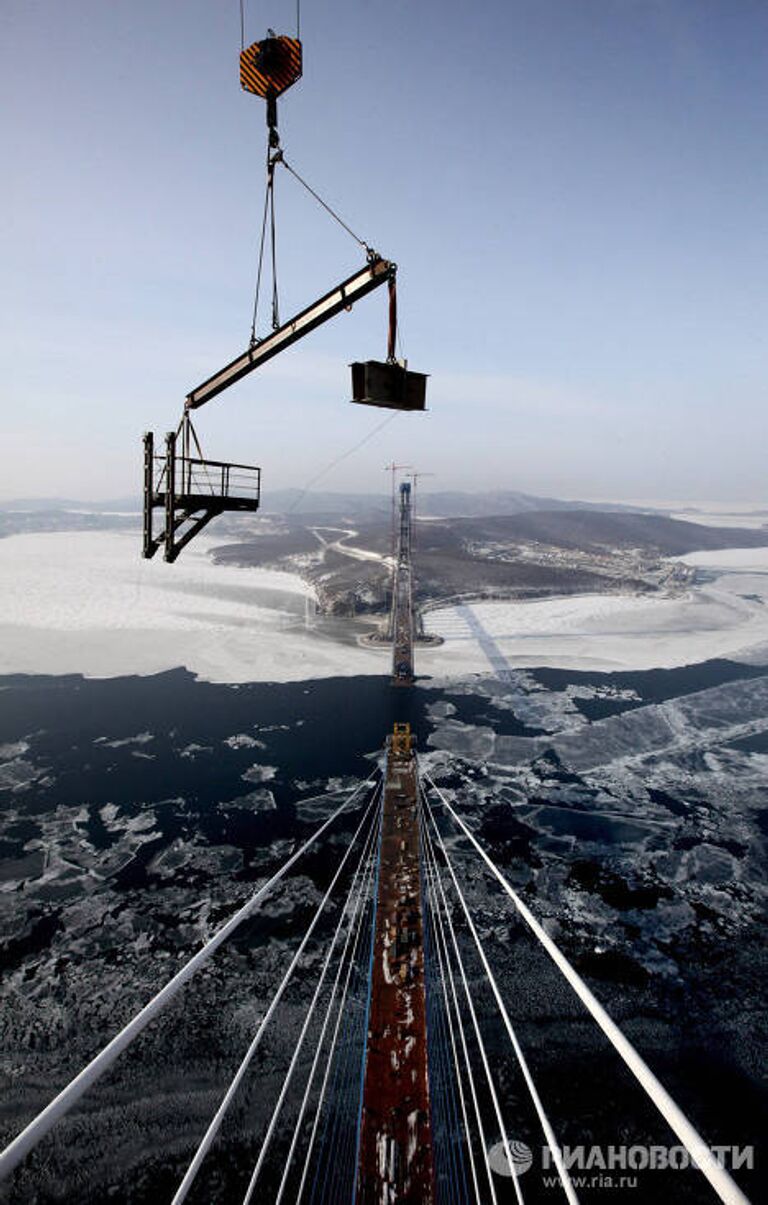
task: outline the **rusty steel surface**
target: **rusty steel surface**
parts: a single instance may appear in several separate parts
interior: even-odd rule
[[[430,1122],[419,835],[417,805],[417,773],[414,753],[396,740],[389,742],[384,798],[368,1041],[364,1081],[362,1121],[356,1202],[360,1205],[394,1205],[401,1202],[428,1205],[434,1201],[434,1177]]]

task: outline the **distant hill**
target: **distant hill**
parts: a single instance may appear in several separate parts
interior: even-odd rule
[[[458,491],[428,492],[419,490],[419,509],[422,514],[437,518],[514,515],[528,512],[555,510],[611,511],[624,512],[633,508],[533,496],[516,491],[472,493]],[[0,501],[0,530],[7,534],[16,530],[52,530],[88,526],[87,521],[76,516],[99,515],[103,517],[141,514],[142,500],[135,496],[95,502],[64,498],[28,498]],[[315,519],[319,521],[338,519],[369,523],[388,518],[391,510],[391,495],[314,491],[288,490],[265,491],[262,500],[262,513]],[[39,526],[31,519],[38,515]]]
[[[514,515],[533,511],[562,510],[633,512],[638,509],[618,504],[593,503],[534,496],[516,491],[497,491],[474,493],[458,491],[429,491],[418,489],[418,509],[422,515],[441,518]],[[266,492],[263,499],[263,510],[267,513],[304,515],[341,515],[370,520],[389,514],[391,506],[391,495],[320,492],[304,492],[297,490]]]
[[[0,500],[0,512],[19,512],[30,513],[43,512],[50,513],[72,511],[99,514],[112,512],[129,513],[137,513],[141,511],[142,501],[136,496],[117,499],[88,501],[59,498],[31,498]]]
[[[584,510],[538,510],[510,515],[437,518],[419,521],[414,534],[414,591],[421,606],[456,597],[536,598],[592,592],[646,593],[686,589],[696,573],[684,564],[663,559],[699,550],[768,545],[768,531],[707,527],[654,514]],[[329,530],[324,531],[316,516],[297,513],[275,519],[273,529],[213,549],[217,563],[292,569],[315,584],[323,609],[340,613],[383,612],[389,604],[390,574],[386,558],[390,550],[391,530],[389,515],[354,521],[354,532],[344,533],[342,520],[329,518]],[[379,555],[361,560],[359,549]]]
[[[619,512],[542,509],[524,514],[468,519],[457,518],[450,525],[455,538],[522,543],[530,541],[563,549],[597,553],[605,548],[653,550],[664,556],[683,555],[690,552],[738,547],[760,547],[768,545],[768,530],[714,527],[674,519],[658,514]]]

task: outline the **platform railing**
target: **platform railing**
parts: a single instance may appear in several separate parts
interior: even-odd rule
[[[177,497],[208,495],[213,498],[239,498],[258,501],[260,495],[261,471],[259,467],[222,461],[180,456],[175,456],[175,492]],[[155,477],[154,494],[165,494],[167,482],[167,458],[163,456],[154,456]]]

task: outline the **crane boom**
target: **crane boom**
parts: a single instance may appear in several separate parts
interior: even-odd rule
[[[283,324],[190,392],[186,397],[185,408],[188,411],[199,407],[317,327],[354,303],[380,285],[393,278],[396,272],[396,264],[376,256],[362,269],[337,286],[324,296]]]

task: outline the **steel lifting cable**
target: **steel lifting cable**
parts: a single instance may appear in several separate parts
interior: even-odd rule
[[[351,919],[321,1031],[316,1044],[315,1053],[298,1115],[294,1125],[294,1131],[274,1205],[280,1205],[283,1197],[315,1078],[342,973],[347,970],[338,1010],[336,1027],[327,1058],[326,1073],[316,1111],[316,1122],[322,1106],[328,1069],[333,1058],[339,1026],[338,1021],[343,1013],[356,956],[358,942],[362,931],[365,912],[372,883],[375,858],[371,849],[368,855],[367,863]],[[313,1129],[306,1157],[307,1162],[311,1154],[316,1124]]]
[[[367,779],[357,785],[326,821],[290,856],[279,870],[261,887],[250,898],[124,1027],[13,1141],[0,1154],[0,1180],[9,1175],[61,1117],[65,1115],[80,1098],[171,1000],[184,985],[243,921],[247,919],[276,884],[284,878],[288,871],[379,774],[378,766]]]
[[[427,896],[429,907],[429,921],[432,932],[432,939],[440,969],[440,978],[450,1038],[469,1157],[475,1201],[480,1202],[480,1190],[464,1085],[464,1076],[462,1072],[453,1019],[455,1014],[457,1027],[461,1033],[461,1018],[454,988],[453,995],[449,995],[449,977],[448,952],[441,918],[438,913],[437,891],[435,886],[436,864],[433,852],[431,862],[427,857],[422,805],[420,820],[421,841],[424,852],[423,864],[426,872]],[[465,1068],[468,1078],[471,1074],[465,1043],[464,1046]],[[475,1096],[475,1106],[477,1110],[477,1101]]]
[[[585,982],[500,871],[430,776],[424,775],[452,818],[473,846],[514,904],[517,910],[549,955],[678,1138],[721,1200],[728,1205],[750,1205],[747,1196],[742,1192],[676,1103],[593,994]]]
[[[354,232],[351,228],[339,215],[290,165],[285,158],[283,151],[277,157],[286,169],[339,225],[365,250],[367,255],[373,254],[373,247]]]
[[[483,1154],[486,1172],[492,1201],[496,1205],[497,1197],[488,1155],[488,1143],[486,1139],[472,1066],[463,1025],[461,1019],[457,988],[451,965],[447,939],[443,922],[443,915],[449,929],[455,956],[471,1017],[473,1021],[487,1082],[493,1099],[493,1089],[487,1060],[484,1056],[484,1045],[478,1029],[461,956],[452,923],[445,894],[439,874],[435,873],[432,879],[438,886],[442,903],[438,902],[437,913],[446,953],[446,959],[455,1007],[459,1021],[459,1029]],[[424,824],[425,848],[436,870],[436,856],[430,834]],[[497,1109],[496,1115],[503,1141],[505,1140],[505,1130]]]
[[[277,152],[270,160],[268,192],[270,197],[270,235],[272,270],[272,329],[276,330],[280,326],[276,248],[274,167],[281,152]]]
[[[267,224],[272,196],[271,182],[273,181],[274,169],[272,165],[272,158],[271,151],[268,147],[267,154],[267,187],[266,187],[257,265],[257,273],[250,338],[250,345],[254,346],[258,341],[256,332],[263,266],[264,253],[266,238]]]
[[[261,1149],[243,1200],[243,1205],[249,1205],[273,1135],[276,1127],[281,1109],[286,1096],[303,1047],[304,1041],[325,981],[339,936],[347,919],[348,906],[357,888],[357,882],[362,868],[367,862],[376,827],[375,822],[366,836],[349,890],[340,911],[339,919],[322,965],[320,975],[300,1032],[296,1040],[294,1051],[267,1129],[262,1141]],[[367,814],[369,814],[375,803],[375,797]],[[351,921],[347,935],[351,932],[352,926]],[[380,797],[381,786],[376,794]]]
[[[427,800],[426,809],[448,869],[487,978],[506,1028],[549,1148],[559,1175],[562,1188],[571,1205],[578,1205],[578,1198],[570,1176],[563,1161],[560,1147],[535,1085],[526,1060],[481,942],[464,895],[459,884],[452,862],[430,806]]]
[[[245,47],[245,27],[244,4],[244,0],[240,0],[240,24],[241,46],[241,52]],[[300,41],[301,19],[301,0],[296,0],[296,38]]]
[[[261,1022],[206,1131],[172,1200],[172,1205],[180,1205],[186,1198],[199,1169],[212,1145],[270,1021],[316,928],[360,833],[366,823],[375,803],[376,793],[368,805],[361,820],[340,861],[332,880],[298,946],[280,984],[276,990]]]
[[[354,232],[351,228],[329,204],[305,181],[286,160],[283,150],[279,147],[273,152],[273,147],[268,147],[267,156],[267,180],[258,258],[257,274],[250,340],[252,346],[258,341],[256,331],[265,246],[268,220],[269,226],[272,268],[272,330],[279,328],[279,301],[276,256],[275,168],[280,163],[297,181],[366,253],[368,259],[376,254],[371,245]]]
[[[202,470],[206,478],[209,490],[212,495],[216,493],[207,462],[206,462],[196,431],[187,410],[185,412],[181,422],[185,424],[187,432],[187,439],[191,436],[197,450],[201,463]],[[191,487],[191,464],[189,469],[190,485]]]

